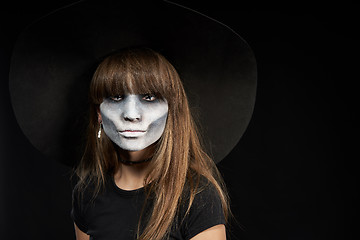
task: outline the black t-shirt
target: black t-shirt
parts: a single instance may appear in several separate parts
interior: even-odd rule
[[[145,198],[145,193],[144,188],[129,191],[121,189],[116,185],[112,177],[109,176],[105,189],[98,194],[95,200],[91,201],[91,189],[85,189],[83,197],[79,197],[76,187],[73,192],[73,206],[71,212],[71,216],[78,228],[89,235],[91,240],[132,240],[136,239],[137,228],[140,216],[142,211]],[[188,206],[181,206],[178,214],[175,219],[170,235],[170,240],[176,240],[189,239],[201,232],[209,228],[219,224],[225,224],[225,221],[219,196],[212,184],[206,184],[202,191],[196,195],[190,210],[189,214],[184,216]],[[146,217],[146,212],[149,212],[149,204],[142,215]]]

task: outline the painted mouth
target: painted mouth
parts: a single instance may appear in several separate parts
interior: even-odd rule
[[[118,131],[120,135],[124,136],[125,137],[139,137],[145,134],[147,132],[143,130],[124,130],[122,131]]]
[[[122,131],[118,131],[121,132],[147,132],[144,130],[124,130]]]

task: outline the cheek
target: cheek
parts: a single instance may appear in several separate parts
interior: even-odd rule
[[[160,137],[163,133],[166,125],[167,117],[168,113],[166,112],[161,116],[157,115],[155,119],[153,119],[149,125],[148,129],[150,130],[148,131],[152,133],[150,134],[154,134],[158,137]]]
[[[121,114],[119,110],[119,109],[108,107],[110,106],[104,105],[105,106],[100,105],[100,114],[103,121],[104,122],[116,122],[119,118],[118,116]]]
[[[168,114],[168,108],[167,103],[166,105],[162,105],[154,107],[152,107],[144,109],[144,114],[146,111],[147,118],[149,121],[150,122],[157,122],[163,120],[165,117],[165,121]]]
[[[110,116],[106,114],[102,114],[102,121],[103,125],[107,126],[111,126],[115,125],[116,121],[116,119],[111,116]]]

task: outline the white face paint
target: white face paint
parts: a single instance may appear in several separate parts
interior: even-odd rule
[[[104,99],[100,106],[100,113],[102,118],[103,128],[106,135],[116,144],[122,149],[130,151],[138,151],[146,148],[158,140],[161,136],[165,128],[168,111],[168,104],[166,100],[158,99],[153,95],[149,94],[142,95],[138,94],[127,94]]]

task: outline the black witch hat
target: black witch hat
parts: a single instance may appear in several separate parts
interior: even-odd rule
[[[250,121],[255,101],[256,89],[256,63],[254,55],[247,43],[236,33],[228,27],[215,20],[189,9],[167,1],[104,1],[86,0],[60,9],[36,21],[23,31],[15,46],[11,62],[10,79],[10,92],[13,107],[18,123],[26,136],[34,146],[44,154],[71,167],[81,157],[87,120],[88,100],[88,87],[94,70],[100,59],[114,51],[131,46],[145,46],[160,52],[174,65],[183,81],[192,110],[197,113],[197,121],[200,125],[206,148],[217,163],[226,156],[238,142]]]

